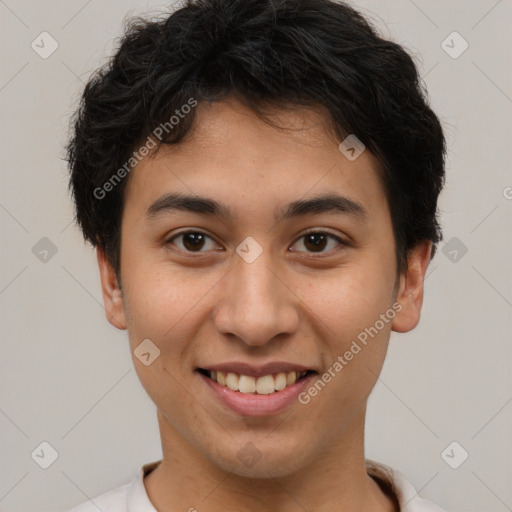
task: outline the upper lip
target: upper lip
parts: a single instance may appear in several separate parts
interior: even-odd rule
[[[313,369],[296,363],[284,362],[271,362],[261,365],[254,365],[243,362],[225,362],[200,367],[201,369],[211,371],[220,371],[228,373],[230,372],[242,375],[257,377],[283,372],[285,373],[293,371],[300,372]]]

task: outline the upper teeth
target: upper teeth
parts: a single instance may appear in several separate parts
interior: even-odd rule
[[[282,390],[288,386],[294,384],[297,380],[305,375],[308,371],[298,372],[293,371],[267,375],[256,378],[251,376],[235,374],[231,372],[211,371],[209,373],[211,379],[217,382],[221,385],[229,388],[234,391],[245,393],[270,394]]]

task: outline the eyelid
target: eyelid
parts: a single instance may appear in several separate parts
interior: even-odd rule
[[[340,242],[346,245],[350,245],[349,241],[341,237],[340,235],[333,233],[326,228],[309,228],[309,229],[302,233],[297,239],[297,240],[309,234],[316,234],[316,233],[329,235],[330,236]]]

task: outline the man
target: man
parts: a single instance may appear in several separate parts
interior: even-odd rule
[[[170,16],[156,21],[134,20],[128,27],[115,56],[87,84],[75,121],[68,152],[77,221],[86,239],[96,246],[107,320],[119,329],[127,329],[136,372],[157,409],[164,458],[142,466],[131,482],[74,508],[73,512],[249,510],[253,512],[335,511],[441,511],[439,507],[421,498],[402,475],[387,466],[364,458],[364,427],[367,401],[382,368],[391,331],[408,332],[419,323],[426,269],[442,236],[437,219],[437,200],[444,182],[445,141],[440,123],[424,98],[415,64],[403,48],[380,37],[367,21],[350,6],[328,0],[191,0]]]

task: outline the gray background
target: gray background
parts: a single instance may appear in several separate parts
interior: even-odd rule
[[[73,223],[63,151],[67,135],[68,117],[90,72],[106,59],[121,31],[123,16],[162,9],[166,4],[146,1],[34,1],[0,0],[2,50],[0,89],[2,131],[0,217],[2,235],[0,293],[1,308],[0,511],[60,511],[130,480],[140,464],[161,458],[155,409],[135,375],[126,333],[115,330],[105,319],[94,252],[84,244]],[[433,107],[442,120],[448,141],[447,183],[440,202],[446,246],[429,265],[421,323],[409,334],[393,333],[385,369],[370,399],[367,428],[367,456],[400,469],[424,496],[453,511],[512,511],[512,455],[511,320],[512,302],[511,257],[512,212],[511,137],[511,0],[446,1],[402,0],[382,2],[368,0],[352,2],[379,25],[384,33],[416,53]],[[58,452],[58,459],[47,469],[40,468],[30,455],[45,440]],[[44,60],[30,46],[42,31],[48,31],[60,46]],[[469,48],[455,60],[440,45],[455,30],[469,43]],[[453,440],[460,444],[450,453],[452,465],[466,449],[470,457],[457,469],[452,469],[440,455]],[[36,257],[34,247],[44,236],[51,240],[58,252]],[[448,39],[455,52],[462,41]]]

